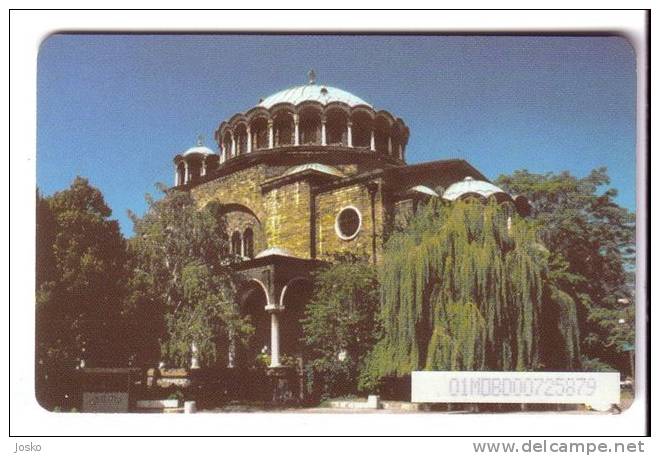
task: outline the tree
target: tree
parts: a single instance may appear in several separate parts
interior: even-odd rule
[[[121,340],[120,332],[123,325],[121,305],[125,291],[125,243],[116,221],[109,219],[111,212],[99,190],[89,185],[88,180],[77,176],[69,188],[44,198],[37,192],[36,237],[36,333],[37,391],[41,401],[49,402],[45,389],[49,387],[48,377],[52,380],[56,370],[73,369],[84,359],[87,366],[98,365],[125,365],[127,360],[124,353],[116,343]]]
[[[412,370],[533,370],[547,367],[542,347],[550,342],[555,350],[562,350],[562,365],[569,369],[579,363],[574,304],[570,298],[553,287],[549,279],[548,252],[538,241],[535,229],[523,219],[514,214],[510,206],[501,206],[493,202],[486,205],[476,201],[460,201],[449,205],[433,200],[418,211],[405,230],[393,234],[385,245],[381,270],[382,298],[379,317],[383,327],[383,336],[369,356],[362,384],[374,386],[384,377],[409,375]],[[506,220],[510,214],[513,218],[510,229]]]
[[[325,397],[337,396],[356,392],[357,377],[365,356],[373,346],[378,333],[378,328],[375,319],[379,301],[379,289],[376,269],[368,260],[351,254],[335,255],[332,263],[314,273],[314,294],[307,307],[303,323],[303,337],[309,360],[307,367],[308,373],[313,376],[313,382]]]
[[[132,214],[135,236],[130,241],[130,247],[135,260],[133,264],[131,305],[133,313],[152,309],[164,317],[161,328],[154,324],[150,331],[151,339],[159,338],[161,359],[184,367],[190,361],[193,343],[197,349],[200,362],[210,364],[222,358],[221,354],[229,351],[229,339],[233,337],[240,341],[249,334],[251,327],[238,313],[235,296],[236,282],[228,252],[224,222],[217,205],[212,203],[200,209],[188,192],[166,191],[164,197],[157,201],[147,194],[148,210],[142,219]]]
[[[587,359],[599,359],[627,371],[627,357],[620,355],[623,345],[611,342],[612,333],[626,329],[617,322],[622,318],[626,321],[634,321],[634,305],[621,304],[633,302],[634,279],[632,273],[635,254],[635,237],[634,214],[614,202],[617,193],[616,189],[606,187],[610,182],[605,168],[599,168],[582,178],[578,178],[567,172],[558,173],[536,174],[523,170],[498,177],[497,184],[511,193],[522,194],[529,198],[534,210],[533,217],[541,239],[551,253],[550,261],[560,266],[554,279],[578,304],[578,318],[582,340],[582,349]],[[628,325],[627,341],[634,341],[633,325]]]

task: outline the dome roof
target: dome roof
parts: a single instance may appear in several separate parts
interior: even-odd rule
[[[509,195],[498,187],[488,182],[480,180],[476,180],[469,176],[464,178],[464,180],[454,183],[447,188],[443,194],[444,199],[452,201],[458,199],[467,194],[476,194],[481,196],[487,198],[495,194],[500,194]]]
[[[418,185],[413,187],[412,187],[408,190],[411,191],[415,191],[413,192],[423,193],[434,197],[438,197],[439,196],[437,192],[430,188],[426,186],[422,185]]]
[[[284,174],[285,176],[292,175],[306,171],[314,171],[322,173],[339,177],[344,177],[343,173],[334,167],[327,165],[316,163],[308,163],[289,168]]]
[[[267,97],[260,102],[258,106],[268,109],[279,103],[290,103],[294,105],[298,105],[306,101],[315,101],[320,103],[326,105],[332,102],[341,102],[353,107],[359,105],[364,105],[374,108],[369,103],[349,92],[333,87],[311,83],[304,85],[298,86],[283,90]]]
[[[195,146],[188,149],[181,155],[186,156],[195,154],[204,155],[209,155],[214,154],[214,151],[207,147],[203,146],[203,138],[200,134],[197,139],[197,142]]]
[[[255,257],[256,258],[261,258],[274,255],[284,256],[291,257],[296,257],[291,252],[286,249],[278,247],[272,247],[258,253]]]
[[[203,146],[194,146],[196,147],[192,147],[185,151],[185,152],[181,155],[186,156],[194,154],[200,154],[204,155],[215,154],[212,150],[207,147]]]

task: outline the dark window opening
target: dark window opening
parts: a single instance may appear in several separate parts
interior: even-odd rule
[[[254,258],[254,236],[252,228],[247,228],[244,233],[243,238],[243,255],[249,258]]]
[[[359,212],[354,208],[349,207],[342,210],[338,216],[336,225],[339,236],[343,239],[350,239],[356,236],[360,228],[361,220]]]
[[[231,253],[235,255],[240,255],[242,254],[241,247],[242,249],[241,242],[241,234],[237,231],[232,234],[231,241]]]

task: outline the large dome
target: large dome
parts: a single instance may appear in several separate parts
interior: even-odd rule
[[[332,102],[341,102],[353,107],[359,105],[365,105],[373,108],[371,105],[359,97],[349,92],[334,87],[322,85],[311,84],[298,86],[286,89],[269,96],[261,101],[258,106],[268,109],[279,103],[290,103],[294,105],[298,105],[306,101],[315,101],[320,103],[326,105]]]
[[[346,162],[350,164],[372,162],[380,164],[399,165],[405,163],[405,149],[409,136],[409,131],[403,120],[384,110],[378,110],[361,98],[347,91],[334,87],[316,83],[314,71],[309,71],[307,84],[295,86],[270,95],[245,112],[240,112],[221,122],[213,134],[219,149],[219,164],[224,169],[234,169],[225,167],[224,163],[248,164],[263,160],[287,161],[289,165],[313,165],[314,169],[304,169],[305,173],[334,174],[319,166]],[[321,157],[320,152],[328,152]]]

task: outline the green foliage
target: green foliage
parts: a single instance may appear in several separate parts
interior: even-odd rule
[[[377,272],[374,266],[365,259],[351,254],[335,255],[334,261],[328,266],[316,272],[314,276],[314,294],[307,308],[303,325],[303,337],[309,361],[306,367],[308,378],[320,392],[322,396],[328,397],[355,392],[358,371],[367,352],[372,348],[378,334],[379,328],[375,320],[379,299]]]
[[[240,317],[235,303],[236,279],[230,267],[224,223],[215,204],[199,209],[188,192],[170,191],[160,200],[156,201],[147,195],[148,209],[143,218],[132,215],[135,235],[129,242],[134,259],[130,305],[133,312],[139,313],[142,307],[153,310],[164,317],[160,328],[154,326],[150,336],[160,338],[160,354],[165,361],[181,366],[189,365],[193,343],[197,346],[199,362],[209,364],[219,361],[220,355],[228,352],[229,338],[233,336],[240,340],[250,333],[251,328],[245,320]]]
[[[125,243],[116,221],[109,219],[111,212],[99,190],[91,186],[85,178],[77,177],[69,188],[44,198],[37,192],[36,213],[36,390],[39,401],[46,407],[62,406],[65,385],[58,379],[67,378],[66,372],[78,366],[82,358],[87,366],[128,365],[127,348],[123,343],[125,322],[121,304],[126,292],[125,285],[127,276],[125,267],[126,255]]]
[[[37,194],[37,223],[36,227],[37,253],[36,295],[37,299],[37,357],[39,363],[73,367],[82,359],[86,359],[86,365],[127,364],[122,345],[115,345],[123,327],[121,304],[125,291],[124,285],[126,277],[125,264],[126,258],[125,243],[116,221],[109,219],[111,212],[99,190],[89,185],[86,179],[77,177],[68,189],[45,198]]]
[[[634,322],[634,303],[633,295],[634,283],[635,235],[634,214],[616,204],[617,190],[607,187],[609,179],[605,168],[599,168],[582,178],[578,178],[567,172],[560,173],[534,174],[525,170],[517,171],[509,176],[500,176],[496,183],[513,194],[522,194],[528,197],[534,209],[534,219],[541,239],[551,253],[550,262],[556,267],[552,282],[578,303],[577,319],[582,337],[582,350],[588,358],[601,358],[625,371],[629,366],[627,357],[622,354],[622,348],[634,339],[634,324],[619,325],[618,320],[622,318],[627,322]]]
[[[593,358],[583,357],[581,361],[582,363],[582,367],[585,372],[611,372],[616,370],[613,367],[597,358]]]
[[[167,398],[169,400],[176,400],[180,403],[182,403],[185,397],[183,392],[182,390],[177,388],[168,395]]]
[[[594,307],[590,314],[589,319],[597,324],[602,330],[605,335],[604,340],[605,347],[611,347],[620,353],[627,352],[634,350],[635,340],[635,309],[634,302],[628,302],[624,299],[617,307],[612,309],[606,308]]]
[[[560,321],[544,321],[544,326],[561,326],[562,344],[572,347],[566,350],[575,358],[579,357],[572,340],[574,333],[564,325],[570,325],[573,302],[567,299],[557,304],[547,296],[548,273],[547,250],[538,242],[535,228],[514,214],[510,207],[492,203],[485,205],[471,201],[460,201],[446,206],[434,199],[414,216],[406,230],[393,234],[385,246],[381,271],[382,301],[379,317],[383,326],[383,336],[369,357],[362,384],[374,387],[382,377],[407,375],[413,370],[531,370],[541,368],[543,364],[540,353],[541,316],[545,306],[563,306],[562,314],[570,314]],[[513,219],[510,231],[506,225],[509,214]]]

